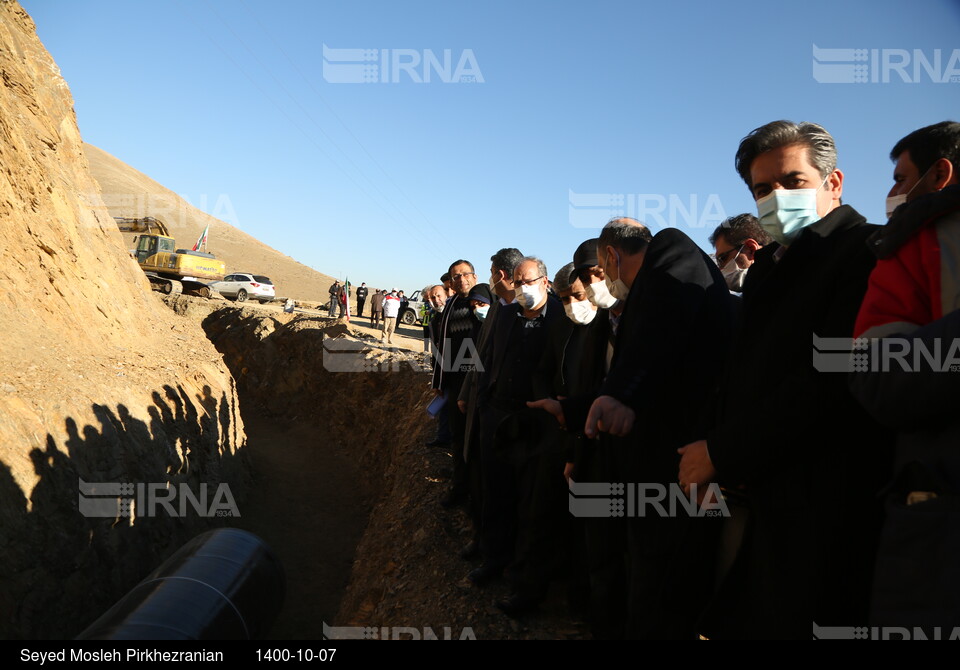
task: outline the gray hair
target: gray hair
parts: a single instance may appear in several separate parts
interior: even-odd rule
[[[543,261],[539,258],[534,256],[524,256],[514,269],[514,274],[521,263],[526,262],[533,262],[537,264],[537,270],[539,275],[544,277],[548,277],[548,271],[546,266]]]
[[[795,144],[799,144],[808,147],[809,162],[824,179],[836,169],[837,161],[837,154],[834,138],[821,126],[808,122],[795,123],[791,121],[778,120],[755,129],[742,139],[736,155],[735,162],[737,172],[752,191],[750,169],[753,161],[760,155],[768,151]]]

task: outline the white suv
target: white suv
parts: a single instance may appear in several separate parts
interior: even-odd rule
[[[271,302],[275,297],[275,288],[270,279],[264,276],[245,273],[235,273],[225,277],[223,280],[209,284],[209,286],[217,291],[225,297],[231,297],[240,302],[244,302],[250,297],[258,300],[262,305]]]

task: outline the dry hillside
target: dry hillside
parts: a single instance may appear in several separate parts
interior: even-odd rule
[[[38,39],[33,21],[16,2],[0,2],[0,303],[4,344],[0,351],[0,603],[0,638],[73,636],[175,549],[210,523],[208,518],[126,517],[89,514],[80,507],[80,481],[116,483],[146,482],[189,486],[229,484],[239,497],[248,473],[244,463],[245,437],[233,380],[221,357],[197,325],[172,317],[134,261],[126,257],[122,237],[106,211],[88,167],[69,89],[50,55]]]
[[[278,297],[290,297],[304,301],[324,302],[329,299],[328,290],[334,278],[316,271],[264,244],[250,235],[227,223],[207,214],[188,203],[175,193],[112,155],[90,144],[83,144],[92,175],[98,182],[110,216],[123,217],[137,217],[153,216],[164,222],[180,247],[190,248],[209,223],[208,250],[225,262],[227,272],[249,272],[269,276],[276,286]]]

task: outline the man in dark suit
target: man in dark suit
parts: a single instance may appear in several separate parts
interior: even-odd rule
[[[363,311],[368,293],[368,289],[364,283],[356,290],[357,308],[357,312],[356,316],[361,318]]]
[[[466,464],[463,458],[463,443],[465,432],[465,419],[456,402],[468,373],[477,364],[477,352],[475,340],[480,330],[480,323],[474,315],[470,304],[469,293],[476,284],[476,275],[473,264],[463,259],[454,262],[449,269],[450,276],[456,291],[455,296],[446,303],[437,323],[437,331],[439,335],[440,355],[436,357],[432,382],[435,394],[446,398],[445,408],[452,433],[452,443],[454,466],[452,487],[440,503],[447,507],[467,502],[469,491]]]
[[[626,303],[618,324],[610,369],[599,389],[586,397],[570,398],[557,405],[543,405],[574,429],[581,426],[588,438],[604,432],[623,438],[613,447],[619,477],[612,481],[672,492],[679,460],[677,450],[706,427],[705,406],[711,406],[719,374],[715,361],[717,352],[726,352],[732,336],[732,306],[729,292],[717,266],[688,236],[676,229],[665,229],[652,238],[637,220],[619,219],[609,222],[599,236],[598,257],[610,294]],[[627,636],[634,638],[693,638],[696,633],[696,620],[711,586],[713,519],[693,517],[679,505],[668,515],[651,506],[628,511],[627,530],[629,567]]]
[[[622,517],[579,518],[583,532],[585,563],[589,581],[590,619],[593,636],[597,639],[622,639],[625,633],[627,595],[625,565],[627,533],[626,519]],[[567,383],[567,392],[559,394],[571,398],[597,393],[607,373],[612,356],[615,328],[623,311],[624,303],[612,297],[606,289],[603,272],[599,265],[597,253],[598,238],[583,242],[573,256],[578,281],[572,285],[582,287],[589,299],[597,308],[596,317],[584,329],[580,349],[579,371]],[[568,434],[576,440],[572,464],[568,462],[567,471],[575,483],[620,481],[621,476],[617,463],[620,456],[622,438],[603,433],[593,439],[586,438],[580,427],[568,427]],[[650,233],[638,228],[638,232],[649,242]]]
[[[844,175],[838,168],[834,139],[817,124],[776,121],[756,129],[740,142],[736,167],[757,201],[760,224],[776,241],[758,251],[743,288],[742,328],[724,381],[718,426],[684,447],[678,479],[686,485],[718,480],[745,487],[751,503],[751,522],[740,554],[716,602],[716,616],[706,616],[703,629],[709,636],[810,638],[812,626],[866,626],[867,604],[880,516],[877,493],[885,481],[890,463],[890,441],[850,395],[845,374],[817,369],[814,347],[816,338],[850,338],[874,260],[865,242],[876,228],[848,205],[840,205]],[[722,366],[722,348],[715,349],[714,367]]]
[[[535,397],[535,379],[550,330],[564,319],[562,304],[548,292],[547,269],[541,260],[528,256],[515,268],[512,283],[518,302],[500,307],[483,362],[478,391],[482,432],[483,502],[481,544],[485,563],[470,575],[478,584],[498,574],[513,563],[516,577],[514,594],[497,605],[508,614],[517,615],[534,607],[545,595],[548,582],[545,566],[545,539],[539,532],[538,492],[542,491],[536,415],[528,410],[525,403]],[[555,474],[557,482],[562,484],[562,463]]]
[[[465,415],[464,460],[467,464],[470,493],[470,514],[474,524],[474,539],[461,551],[461,556],[468,559],[477,557],[480,552],[480,534],[482,507],[482,474],[479,417],[477,397],[479,385],[480,370],[474,369],[469,372],[461,390],[457,403],[460,410]],[[514,302],[515,295],[512,282],[514,269],[523,259],[523,255],[517,248],[503,248],[491,257],[491,276],[489,286],[495,297],[486,318],[483,322],[478,337],[478,352],[482,360],[487,349],[499,309]]]

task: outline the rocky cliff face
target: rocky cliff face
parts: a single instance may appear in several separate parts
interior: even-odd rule
[[[214,522],[189,507],[183,517],[137,503],[131,516],[104,513],[80,494],[79,481],[141,484],[162,483],[174,490],[185,484],[197,492],[204,483],[212,491],[225,482],[240,502],[247,469],[243,465],[244,430],[237,409],[234,383],[220,356],[195,324],[175,317],[151,290],[141,271],[131,259],[89,173],[68,87],[35,33],[33,22],[16,2],[1,1],[0,6],[0,321],[3,325],[3,344],[0,348],[0,564],[0,637],[57,637],[74,635],[192,535]]]

